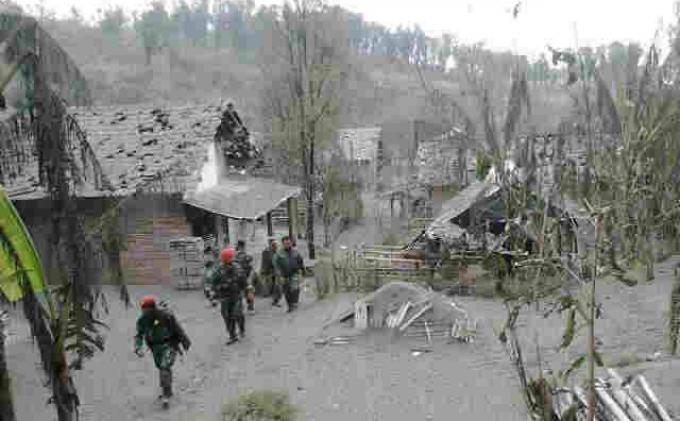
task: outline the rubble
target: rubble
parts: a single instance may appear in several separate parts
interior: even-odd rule
[[[253,164],[257,165],[261,165],[262,151],[251,141],[249,132],[244,128],[240,128],[235,131],[230,127],[225,115],[223,115],[220,124],[217,129],[214,138],[215,141],[220,147],[225,159],[226,165],[237,169],[241,169]]]
[[[388,328],[406,337],[424,338],[429,344],[435,338],[449,338],[450,340],[468,343],[473,341],[477,327],[477,321],[469,318],[467,312],[449,298],[414,284],[405,282],[393,282],[383,286],[374,292],[355,302],[354,311],[354,327],[358,329],[377,328]],[[349,317],[348,313],[343,315],[344,319]]]

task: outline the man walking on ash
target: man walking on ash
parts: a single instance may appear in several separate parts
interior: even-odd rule
[[[159,397],[164,408],[168,408],[169,400],[173,396],[172,387],[172,369],[178,352],[181,354],[180,343],[186,352],[191,347],[191,342],[174,316],[169,310],[158,308],[155,296],[144,296],[140,303],[142,314],[136,323],[135,352],[139,357],[144,357],[143,348],[144,341],[152,353],[154,362],[159,371],[160,385],[163,393]]]
[[[280,285],[278,285],[273,263],[274,257],[277,251],[277,244],[275,239],[270,237],[268,240],[268,244],[262,252],[261,257],[260,278],[267,292],[272,298],[272,306],[280,307],[279,301],[282,295]]]
[[[245,296],[247,306],[248,313],[254,313],[254,300],[255,296],[254,292],[254,288],[251,276],[253,275],[253,257],[246,252],[246,244],[244,240],[237,240],[235,262],[238,268],[240,268],[240,273],[245,279],[242,281],[246,283]]]
[[[229,337],[227,345],[230,345],[238,341],[238,337],[236,333],[238,325],[241,334],[241,338],[245,336],[245,320],[243,316],[242,299],[242,295],[246,288],[245,279],[240,272],[240,269],[234,261],[236,253],[234,249],[230,247],[223,250],[220,254],[221,265],[211,274],[207,282],[211,291],[210,296],[219,301],[220,301],[220,309]]]
[[[281,280],[285,297],[288,307],[288,312],[292,312],[297,308],[300,294],[300,287],[302,271],[304,267],[303,258],[293,247],[290,237],[286,236],[282,238],[283,248],[274,255],[273,264],[277,278]]]

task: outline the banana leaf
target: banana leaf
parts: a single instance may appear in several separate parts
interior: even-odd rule
[[[7,196],[4,189],[0,185],[0,290],[10,302],[16,302],[23,297],[24,287],[28,287],[38,296],[47,292],[47,286],[41,261],[29,233],[17,211]],[[27,285],[22,284],[27,280]]]

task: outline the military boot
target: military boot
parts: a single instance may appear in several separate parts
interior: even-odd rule
[[[172,371],[168,370],[160,370],[160,380],[162,392],[162,395],[160,396],[160,400],[163,407],[166,408],[169,406],[169,399],[173,396],[172,389]]]

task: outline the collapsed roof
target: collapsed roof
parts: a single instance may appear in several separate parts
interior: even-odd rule
[[[433,239],[436,238],[450,242],[460,238],[465,231],[456,221],[462,214],[474,206],[481,203],[489,200],[497,196],[500,191],[500,187],[495,184],[483,181],[475,181],[456,195],[456,196],[443,204],[441,212],[428,227],[425,232],[426,236]]]

